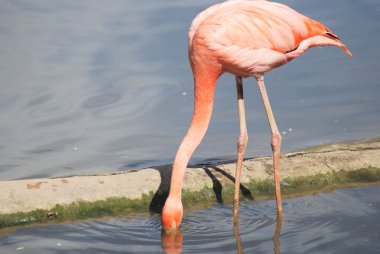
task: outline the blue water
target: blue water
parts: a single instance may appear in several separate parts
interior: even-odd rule
[[[232,206],[228,204],[218,204],[206,209],[198,210],[185,210],[185,215],[181,228],[181,232],[175,235],[166,235],[161,233],[160,219],[158,215],[139,215],[86,221],[64,224],[58,224],[20,228],[8,235],[0,237],[0,252],[9,254],[16,253],[38,253],[42,254],[59,253],[76,253],[80,254],[107,253],[237,253],[292,253],[350,254],[365,253],[380,253],[380,222],[379,218],[380,210],[380,186],[374,186],[339,190],[335,192],[284,200],[284,214],[281,222],[276,216],[275,201],[242,202],[240,208],[239,227],[234,229],[233,224]]]
[[[193,81],[187,58],[187,31],[194,16],[208,6],[219,1],[155,0],[138,1],[134,0],[84,1],[2,0],[0,7],[0,180],[107,172],[170,163],[191,119],[193,100]],[[282,148],[286,151],[311,145],[380,136],[380,71],[380,50],[378,46],[380,39],[380,1],[337,0],[329,3],[308,0],[296,1],[286,0],[282,2],[311,17],[322,22],[338,34],[354,55],[352,60],[338,48],[314,49],[287,65],[266,75],[269,96],[284,140]],[[218,81],[214,114],[208,133],[192,159],[192,163],[214,158],[235,158],[238,132],[235,80],[229,75],[225,75]],[[253,79],[244,80],[249,134],[250,140],[246,156],[250,157],[270,154],[270,133],[257,87]]]

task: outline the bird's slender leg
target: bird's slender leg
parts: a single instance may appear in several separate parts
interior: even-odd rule
[[[274,254],[279,254],[280,252],[280,236],[281,232],[282,224],[283,215],[282,212],[278,212],[277,214],[276,223],[276,227],[275,232],[273,237],[274,247]]]
[[[248,136],[247,132],[246,121],[244,101],[242,81],[242,77],[236,76],[237,95],[238,101],[238,111],[239,115],[240,133],[237,142],[238,153],[237,156],[236,172],[235,179],[234,205],[234,217],[236,217],[238,213],[239,200],[240,186],[240,180],[242,168],[243,161],[246,148],[248,141]]]
[[[234,214],[234,220],[233,233],[235,237],[236,240],[237,254],[241,254],[244,253],[244,250],[241,238],[239,234],[239,228],[238,230],[239,224],[239,214],[237,213],[238,214]]]
[[[274,179],[275,183],[275,190],[277,205],[277,210],[280,214],[283,210],[282,206],[280,186],[279,166],[280,154],[280,150],[281,142],[282,138],[277,126],[269,101],[264,82],[264,77],[257,77],[258,84],[261,94],[265,109],[271,130],[272,134],[271,145],[272,145],[273,157]]]

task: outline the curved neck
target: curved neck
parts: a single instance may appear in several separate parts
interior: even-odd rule
[[[287,58],[288,61],[292,60],[302,54],[310,48],[312,47],[333,46],[338,46],[342,48],[348,55],[352,55],[351,54],[345,46],[344,44],[343,44],[339,41],[323,36],[319,35],[318,35],[314,35],[316,36],[310,37],[302,41],[296,50],[290,52],[285,54]]]
[[[290,61],[294,59],[302,54],[307,51],[307,49],[311,46],[307,38],[306,40],[302,41],[299,46],[298,46],[296,50],[286,53],[285,55],[288,61]]]
[[[169,195],[174,198],[181,198],[182,187],[184,174],[189,160],[197,147],[200,143],[206,132],[211,118],[214,99],[214,93],[216,82],[218,75],[195,71],[194,74],[194,110],[192,120],[189,128],[178,150],[174,161],[171,179],[170,191]]]

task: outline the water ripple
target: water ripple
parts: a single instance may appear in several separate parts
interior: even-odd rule
[[[380,235],[378,231],[380,224],[378,217],[380,210],[379,187],[366,187],[339,191],[307,197],[284,200],[284,214],[282,220],[276,216],[275,201],[245,202],[240,203],[239,227],[234,227],[231,205],[220,204],[198,211],[185,211],[185,216],[180,231],[174,234],[166,234],[161,231],[160,215],[142,215],[87,221],[69,224],[61,224],[19,229],[11,235],[0,238],[0,243],[5,253],[18,253],[17,247],[24,247],[26,253],[163,253],[240,253],[369,253],[380,253]],[[346,202],[351,201],[344,207],[340,207],[340,202]],[[344,211],[347,207],[351,211]]]
[[[189,25],[196,14],[216,0],[191,1],[157,0],[104,1],[94,5],[91,0],[71,1],[21,1],[0,1],[1,22],[0,73],[1,80],[0,99],[0,119],[7,119],[0,122],[0,139],[2,146],[2,165],[16,165],[13,171],[0,170],[1,179],[25,178],[35,175],[57,176],[70,174],[95,173],[95,169],[113,171],[136,160],[146,161],[150,160],[157,165],[163,160],[171,160],[186,130],[191,117],[193,105],[193,79],[187,56],[187,34]],[[295,129],[284,136],[284,151],[315,144],[379,136],[380,123],[378,109],[380,105],[378,83],[380,73],[377,69],[378,57],[374,53],[378,48],[379,35],[376,9],[380,6],[376,1],[351,1],[348,5],[342,0],[332,3],[328,13],[321,4],[311,0],[295,1],[286,0],[286,4],[311,14],[327,24],[334,24],[353,52],[361,56],[352,61],[338,53],[336,48],[313,49],[297,61],[268,75],[269,88],[281,124],[285,130]],[[230,75],[225,75],[218,80],[213,117],[208,134],[196,153],[199,158],[218,158],[223,155],[231,156],[237,153],[233,145],[235,135],[229,135],[237,129],[234,81]],[[259,94],[253,85],[247,85],[247,123],[255,137],[255,142],[248,145],[247,152],[251,156],[265,155],[271,152],[267,141],[269,133]],[[72,149],[63,149],[56,153],[40,148],[56,141],[47,133],[54,133],[66,139],[78,138],[73,145],[79,146],[80,155],[72,153]],[[37,152],[24,157],[23,150]],[[116,144],[118,152],[110,151],[110,146]],[[356,20],[354,27],[346,25],[352,20]],[[361,38],[369,38],[363,48]],[[327,17],[340,17],[333,21]],[[119,145],[118,140],[123,140],[123,145]],[[361,80],[361,85],[357,86],[357,80]],[[315,64],[317,71],[311,71]],[[129,141],[138,136],[139,140]],[[145,148],[135,149],[137,145]]]

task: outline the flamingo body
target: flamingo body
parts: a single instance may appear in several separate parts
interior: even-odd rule
[[[163,209],[162,218],[163,228],[167,230],[173,230],[179,227],[182,219],[183,211],[181,200],[181,194],[184,172],[192,154],[201,141],[207,129],[211,116],[216,82],[219,76],[226,72],[233,74],[237,77],[237,84],[241,86],[241,77],[253,77],[257,79],[262,94],[265,107],[272,132],[272,143],[275,172],[278,172],[279,148],[281,141],[281,137],[274,120],[266,93],[263,81],[264,73],[281,66],[299,56],[311,47],[320,46],[340,46],[344,52],[351,56],[351,54],[346,47],[331,30],[322,24],[309,18],[282,4],[261,0],[230,0],[210,7],[196,16],[190,28],[188,41],[189,59],[194,77],[194,114],[188,131],[177,152],[173,165],[170,193]],[[246,133],[245,122],[244,104],[239,101],[239,117],[241,125],[238,146],[239,150],[237,172],[241,164],[248,138]],[[238,91],[238,99],[243,100],[242,87]]]
[[[213,57],[216,64],[221,65],[223,72],[228,72],[232,74],[247,77],[259,75],[278,67],[286,63],[305,52],[310,47],[327,45],[345,47],[340,41],[333,40],[329,37],[323,36],[327,33],[336,36],[333,32],[322,24],[309,18],[282,4],[265,1],[239,0],[232,0],[211,7],[197,15],[190,28],[189,35],[189,52],[190,62],[196,62],[204,56]]]

